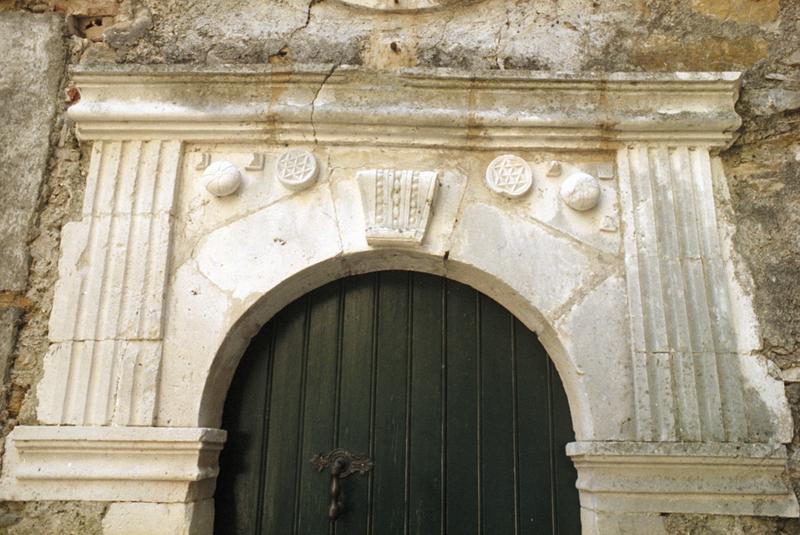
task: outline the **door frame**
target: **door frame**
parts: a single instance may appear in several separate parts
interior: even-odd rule
[[[462,281],[496,300],[538,334],[560,375],[568,397],[577,441],[569,449],[578,469],[584,532],[617,533],[628,524],[658,526],[661,512],[799,516],[798,502],[783,478],[793,423],[783,387],[759,353],[757,324],[731,247],[724,172],[715,152],[729,143],[740,121],[734,108],[740,82],[738,73],[667,73],[565,74],[498,71],[479,73],[439,69],[409,69],[390,73],[330,65],[266,67],[108,66],[80,67],[71,73],[82,98],[69,112],[83,141],[93,143],[82,219],[66,225],[50,327],[51,344],[37,388],[39,426],[19,426],[9,435],[0,482],[0,498],[111,501],[108,534],[125,514],[178,522],[200,533],[210,511],[219,450],[225,439],[218,427],[226,388],[249,339],[275,312],[310,289],[346,275],[384,269],[410,269]],[[409,190],[435,179],[420,219],[404,219],[401,228],[379,229],[374,193],[386,170]],[[511,156],[523,168],[532,167],[538,196],[515,197],[486,170]],[[288,145],[311,153],[318,168],[303,184],[282,182],[277,161]],[[569,179],[601,192],[597,208],[563,184]],[[684,339],[693,324],[708,327],[693,339]],[[226,174],[208,165],[224,159]]]

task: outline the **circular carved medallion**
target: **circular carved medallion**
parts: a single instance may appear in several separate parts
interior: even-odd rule
[[[560,194],[563,201],[571,208],[577,211],[586,211],[592,209],[598,204],[600,196],[600,188],[599,183],[596,178],[588,174],[581,172],[576,172],[568,177],[563,183],[560,190]]]
[[[237,191],[242,181],[240,172],[236,165],[230,162],[222,160],[210,164],[205,170],[202,176],[203,181],[207,191],[215,196],[220,197],[230,195]]]
[[[276,162],[276,174],[278,179],[286,188],[297,191],[310,187],[316,180],[318,173],[318,166],[315,156],[309,151],[302,149],[293,149],[287,151],[280,155]]]
[[[525,195],[531,188],[533,181],[532,171],[528,163],[521,158],[514,155],[501,155],[494,159],[487,167],[485,178],[487,186],[494,192],[510,198],[516,198]]]

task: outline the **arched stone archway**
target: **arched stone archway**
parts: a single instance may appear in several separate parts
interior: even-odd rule
[[[797,502],[782,478],[792,424],[782,387],[758,356],[751,307],[738,282],[717,200],[725,197],[725,179],[714,149],[727,143],[739,122],[733,108],[739,82],[737,74],[555,75],[519,72],[463,73],[447,70],[410,70],[392,74],[325,66],[285,69],[243,68],[202,71],[179,67],[75,72],[83,99],[70,111],[82,138],[94,144],[82,219],[64,228],[60,274],[50,326],[51,347],[37,391],[40,425],[16,428],[4,462],[2,492],[11,499],[84,499],[145,504],[159,502],[207,513],[224,433],[216,429],[229,380],[250,337],[280,308],[309,289],[344,275],[384,269],[409,269],[442,275],[470,285],[498,301],[540,336],[566,386],[577,438],[569,451],[577,465],[586,533],[609,533],[663,511],[797,516]]]

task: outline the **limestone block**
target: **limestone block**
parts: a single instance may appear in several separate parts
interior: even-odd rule
[[[168,533],[172,535],[210,535],[213,531],[214,499],[181,503],[116,502],[109,505],[102,524],[103,535],[152,535],[158,533]]]
[[[275,163],[283,147],[259,147],[254,151],[235,150],[224,146],[198,145],[189,149],[183,160],[179,187],[181,194],[176,202],[177,223],[180,235],[188,238],[175,241],[174,259],[180,265],[191,256],[193,247],[198,239],[246,214],[253,213],[295,193],[281,185],[274,175]],[[214,198],[207,193],[202,176],[208,165],[221,160],[229,161],[239,169],[241,181],[238,191],[226,197]],[[325,173],[321,173],[321,181],[326,178]],[[323,153],[320,157],[324,162],[326,157]]]
[[[449,258],[473,267],[502,280],[507,281],[546,317],[552,318],[558,308],[564,305],[577,291],[588,283],[591,275],[607,269],[593,257],[571,243],[554,235],[535,223],[509,214],[497,207],[476,203],[466,205],[454,230]],[[528,255],[534,251],[547,251],[547,258]]]
[[[281,203],[272,205],[260,211],[233,222],[213,232],[199,245],[196,257],[199,269],[206,277],[223,290],[230,292],[234,299],[254,299],[290,276],[318,262],[336,255],[341,251],[339,232],[330,191],[327,186],[320,186],[296,195]]]
[[[178,268],[171,282],[171,295],[167,305],[167,315],[174,319],[168,324],[164,339],[163,362],[159,384],[159,397],[162,401],[157,418],[157,425],[174,426],[186,426],[197,425],[203,386],[212,364],[212,360],[227,333],[226,329],[246,310],[245,306],[215,285],[199,271],[195,261],[190,261]],[[223,399],[228,385],[214,382],[214,387],[220,390],[220,395]]]
[[[22,500],[64,500],[172,502],[187,502],[212,497],[218,468],[217,459],[225,439],[225,432],[217,429],[198,428],[17,426],[8,437],[8,454],[11,461],[0,482],[0,495],[3,499]]]
[[[29,257],[27,246],[28,234],[44,177],[50,145],[50,131],[56,111],[58,89],[63,73],[64,56],[60,18],[57,14],[33,15],[29,13],[3,11],[0,15],[0,73],[0,114],[3,118],[4,126],[0,131],[0,196],[3,200],[0,212],[0,290],[23,291],[27,281]]]
[[[640,535],[644,534],[651,535],[667,535],[664,523],[664,518],[661,514],[596,511],[581,507],[581,523],[583,535]]]
[[[537,178],[529,195],[521,199],[516,211],[527,217],[531,217],[604,254],[619,256],[621,249],[621,241],[618,192],[613,172],[605,179],[596,181],[599,188],[597,202],[590,210],[578,211],[568,207],[561,194],[561,189],[574,175],[583,176],[588,174],[594,177],[606,168],[612,166],[612,156],[604,153],[599,161],[589,155],[578,153],[565,158],[562,154],[558,159],[550,159],[548,155],[533,153],[528,156],[534,173]],[[558,171],[553,167],[556,163]]]
[[[437,188],[430,210],[430,219],[420,245],[425,252],[441,257],[449,249],[451,236],[467,183],[467,178],[462,172],[444,167],[437,175]],[[333,174],[331,184],[342,240],[343,250],[347,253],[352,253],[369,250],[366,232],[368,224],[365,216],[361,193],[356,180],[356,173],[349,170],[349,172],[338,171]],[[433,162],[414,162],[428,166]]]
[[[567,453],[572,459],[578,471],[577,487],[581,492],[581,507],[592,511],[654,513],[661,512],[687,512],[742,515],[763,515],[796,517],[798,513],[798,500],[785,481],[786,451],[784,445],[732,443],[573,442],[567,445]]]
[[[760,355],[744,354],[733,354],[722,357],[732,371],[741,374],[741,387],[743,391],[743,409],[747,414],[749,436],[755,441],[786,443],[790,443],[794,435],[794,426],[792,414],[778,367],[771,361]]]
[[[556,324],[555,329],[563,343],[566,353],[572,356],[580,391],[586,396],[587,410],[591,412],[591,435],[598,440],[630,440],[635,437],[636,427],[633,389],[619,389],[618,384],[632,384],[636,379],[633,375],[633,361],[630,353],[625,282],[622,277],[615,275],[603,281],[585,295],[580,297]],[[564,377],[566,373],[559,370],[560,375]],[[573,425],[577,429],[583,426]]]
[[[654,139],[724,146],[739,123],[730,96],[739,84],[739,73],[653,73],[577,74],[513,71],[475,73],[419,68],[387,72],[366,70],[357,66],[242,65],[214,71],[179,65],[160,65],[142,69],[136,66],[76,67],[73,77],[82,88],[82,100],[68,110],[82,136],[94,139],[116,138],[120,120],[139,137],[162,132],[166,123],[172,123],[168,134],[174,139],[217,142],[270,140],[291,145],[308,143],[442,148],[593,149],[612,143]],[[182,80],[180,85],[153,83],[166,77]],[[600,91],[608,98],[596,99]]]

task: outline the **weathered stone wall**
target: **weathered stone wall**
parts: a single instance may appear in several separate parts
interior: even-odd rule
[[[34,386],[41,372],[61,225],[76,215],[81,199],[85,160],[61,114],[75,92],[60,90],[65,64],[80,62],[171,63],[251,63],[328,62],[388,68],[417,65],[485,69],[601,70],[608,71],[742,70],[746,72],[739,109],[744,121],[738,140],[723,155],[730,192],[730,205],[736,225],[734,242],[741,259],[743,283],[751,289],[762,331],[763,352],[791,378],[800,366],[800,143],[800,2],[787,0],[487,0],[452,4],[449,8],[414,14],[380,13],[349,7],[335,0],[157,0],[117,2],[113,0],[0,0],[0,116],[5,119],[0,139],[0,252],[0,370],[7,374],[0,407],[4,433],[18,421],[33,422]],[[0,516],[0,533],[99,533],[102,504],[7,504]],[[800,521],[671,515],[666,520],[669,533],[800,533]],[[786,389],[800,419],[800,383],[788,383]],[[793,457],[800,459],[800,438],[797,434]],[[800,467],[793,480],[800,491]]]

